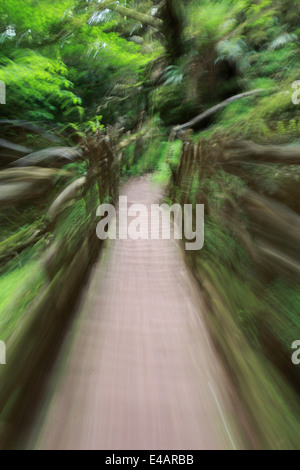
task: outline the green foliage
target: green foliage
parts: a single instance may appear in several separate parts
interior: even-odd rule
[[[0,71],[0,79],[4,81],[7,87],[7,106],[4,110],[7,117],[32,120],[55,120],[60,112],[65,115],[80,109],[81,99],[68,89],[73,87],[72,83],[66,78],[67,73],[67,69],[61,61],[48,59],[35,52],[28,50],[23,50],[21,54],[20,52],[14,54],[14,60],[7,59],[5,66]]]
[[[181,83],[183,79],[183,74],[177,66],[168,66],[165,71],[163,79],[164,79],[164,83],[165,85],[172,84],[177,85]]]
[[[136,153],[136,146],[141,144],[133,142],[126,150],[124,159],[127,163],[127,169],[126,171],[129,176],[133,176],[145,174],[147,172],[153,172],[157,170],[159,165],[159,161],[164,161],[165,154],[167,146],[167,142],[159,138],[153,138],[148,141],[143,143],[140,147],[141,151],[135,162],[134,157]]]
[[[182,81],[174,80],[169,84],[165,84],[154,91],[152,96],[153,106],[153,111],[160,114],[161,117],[166,125],[183,123],[195,114],[195,102],[191,96],[189,96],[189,89],[183,85]]]
[[[193,0],[188,7],[186,17],[186,33],[187,37],[194,37],[196,34],[198,44],[203,47],[208,43],[215,41],[230,31],[233,27],[235,22],[231,17],[231,13],[233,12],[231,2],[226,0],[221,2],[205,0],[203,1]]]
[[[0,324],[1,338],[6,341],[15,328],[17,324],[29,305],[33,302],[40,291],[45,284],[46,280],[44,270],[38,261],[29,260],[36,252],[36,246],[32,249],[27,251],[27,253],[23,253],[14,269],[1,276],[0,283],[1,294],[0,309]]]
[[[42,0],[38,6],[34,0],[25,0],[21,9],[16,1],[5,2],[0,7],[0,25],[3,32],[0,38],[3,47],[0,62],[3,66],[0,70],[0,79],[6,83],[8,106],[0,111],[8,117],[42,121],[81,123],[84,115],[92,131],[96,130],[93,123],[95,115],[103,115],[105,120],[113,123],[127,106],[127,100],[139,94],[135,83],[143,82],[145,68],[161,51],[152,46],[148,48],[127,40],[117,32],[110,30],[119,24],[117,14],[108,15],[104,20],[89,21],[89,16],[96,10],[91,1],[85,8],[72,0],[55,1]],[[138,98],[135,103],[139,106]]]

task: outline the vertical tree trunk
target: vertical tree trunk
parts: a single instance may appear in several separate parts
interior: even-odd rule
[[[170,59],[170,63],[174,64],[184,53],[184,41],[183,39],[184,19],[182,8],[182,1],[176,0],[162,0],[159,4],[159,8],[158,15],[163,21],[161,28],[162,33],[164,34],[165,40],[166,49]]]

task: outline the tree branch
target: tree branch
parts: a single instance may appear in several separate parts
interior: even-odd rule
[[[111,0],[107,0],[106,2],[103,2],[99,5],[98,10],[103,10],[107,8],[108,9],[115,11],[121,15],[129,17],[138,21],[143,24],[147,24],[157,29],[160,28],[163,22],[159,19],[152,16],[124,6],[117,3]]]
[[[253,95],[257,94],[263,91],[265,89],[258,89],[236,95],[230,98],[229,98],[207,110],[194,118],[188,122],[184,124],[176,126],[173,129],[174,132],[178,132],[178,131],[193,127],[197,124],[202,120],[220,110],[236,100]]]

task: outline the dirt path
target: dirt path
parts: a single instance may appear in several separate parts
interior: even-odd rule
[[[109,243],[93,273],[86,296],[79,309],[75,321],[59,356],[43,407],[44,412],[36,425],[29,444],[29,448],[50,449],[164,449],[168,450],[185,449],[230,449],[239,447],[225,378],[206,331],[201,315],[202,307],[197,290],[184,264],[181,251],[176,241],[118,240]],[[161,195],[157,188],[150,185],[149,176],[131,182],[124,187],[122,193],[128,196],[128,203],[137,202],[148,204],[159,202]]]

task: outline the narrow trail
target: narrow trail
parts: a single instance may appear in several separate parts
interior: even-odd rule
[[[185,265],[181,248],[175,240],[116,240],[108,243],[92,274],[88,289],[58,357],[42,407],[42,412],[31,433],[28,447],[38,449],[136,449],[155,450],[226,449],[240,448],[237,427],[227,385],[227,381],[211,343],[202,317],[205,313],[198,290]],[[160,202],[161,191],[151,184],[149,176],[128,182],[121,192],[128,197],[128,204],[138,202],[148,205]]]

